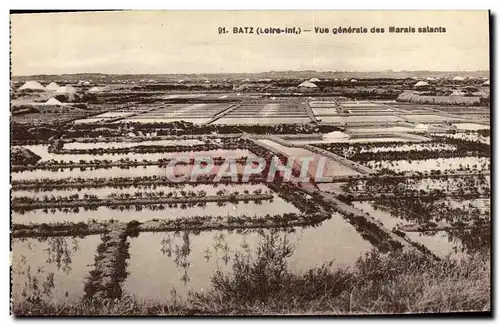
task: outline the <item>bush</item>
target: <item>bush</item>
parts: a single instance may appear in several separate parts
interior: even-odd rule
[[[474,310],[481,311],[490,309],[490,275],[489,254],[476,254],[459,260],[448,257],[438,261],[433,256],[416,251],[396,252],[385,254],[373,251],[360,258],[350,270],[340,268],[334,270],[332,261],[311,269],[300,275],[293,273],[288,269],[287,259],[294,251],[286,237],[280,238],[276,233],[272,232],[264,236],[256,252],[255,258],[236,254],[231,275],[225,275],[219,271],[213,277],[213,291],[205,295],[195,295],[198,304],[216,298],[228,303],[223,307],[257,314],[276,313],[291,311],[298,313],[322,312],[327,311],[335,313],[392,313],[464,311]]]

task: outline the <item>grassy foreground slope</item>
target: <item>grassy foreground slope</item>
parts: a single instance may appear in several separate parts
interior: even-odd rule
[[[214,273],[212,280],[213,290],[203,294],[193,294],[185,301],[174,299],[168,304],[138,301],[128,297],[113,301],[83,301],[77,305],[55,305],[38,301],[25,302],[13,305],[12,311],[16,315],[190,315],[209,314],[213,315],[250,314],[351,314],[424,313],[463,311],[490,311],[490,262],[489,251],[478,252],[458,260],[449,258],[438,260],[421,254],[408,252],[396,252],[384,255],[374,251],[361,258],[351,268],[332,271],[331,262],[298,275],[290,271],[286,260],[294,251],[287,239],[272,233],[265,236],[255,253],[235,254],[232,274]]]

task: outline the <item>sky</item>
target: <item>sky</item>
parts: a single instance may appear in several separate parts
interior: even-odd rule
[[[422,70],[437,71],[472,71],[489,69],[489,29],[488,11],[239,11],[126,11],[116,12],[56,13],[11,15],[11,67],[13,75],[81,73],[130,74],[192,73],[247,73],[289,70],[344,71]],[[445,27],[446,33],[425,34],[421,33],[403,34],[389,33],[389,26],[410,27]],[[255,35],[256,27],[295,27],[312,31],[298,34]],[[365,27],[369,31],[365,34],[333,34],[331,30],[339,27]],[[254,27],[254,34],[233,34],[233,27]],[[330,29],[329,33],[321,34],[313,32],[315,27]],[[372,27],[384,28],[385,33],[369,33]],[[225,27],[230,33],[218,34],[218,27]]]

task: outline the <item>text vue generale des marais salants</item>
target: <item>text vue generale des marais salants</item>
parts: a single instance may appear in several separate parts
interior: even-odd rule
[[[423,26],[419,27],[411,26],[367,27],[344,27],[340,26],[336,27],[319,27],[317,26],[310,29],[295,26],[293,27],[270,27],[234,26],[229,28],[222,26],[218,28],[218,34],[254,34],[258,35],[279,34],[299,34],[303,33],[326,34],[332,34],[336,35],[349,34],[417,34],[415,33],[423,34],[446,33],[447,31],[445,27],[441,26]]]

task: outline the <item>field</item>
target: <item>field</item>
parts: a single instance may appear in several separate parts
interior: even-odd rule
[[[244,119],[246,125],[260,124],[264,125],[269,124],[277,124],[292,123],[303,124],[311,122],[305,107],[305,103],[300,101],[292,100],[290,102],[274,101],[270,102],[264,101],[260,103],[255,103],[255,100],[248,101],[236,106],[226,114],[214,121],[213,124],[220,125],[237,125],[242,124],[240,119]]]
[[[261,117],[246,117],[244,121],[244,125],[264,125],[287,124],[303,124],[310,123],[310,119],[306,117],[265,117],[267,118]],[[242,117],[223,117],[211,123],[213,124],[220,125],[242,125]]]
[[[316,119],[317,120],[323,123],[337,123],[340,125],[352,126],[363,125],[391,125],[403,122],[405,118],[397,115],[398,111],[385,104],[368,102],[369,101],[345,101],[341,102],[337,101],[331,101],[327,100],[321,101],[313,100],[315,101],[309,101],[309,105]]]
[[[417,115],[404,115],[404,118],[412,122],[420,123],[431,122],[429,123],[440,122],[456,121],[460,120],[459,118],[451,117],[436,115],[428,115],[424,114],[420,115],[421,114]]]
[[[234,110],[230,112],[227,116],[230,117],[244,117],[248,116],[252,117],[259,116],[257,117],[295,116],[308,116],[304,108],[304,105],[299,103],[274,103],[270,103],[254,104],[243,104],[239,106]]]
[[[180,121],[182,120],[194,123],[204,123],[209,121],[216,115],[222,111],[226,110],[231,105],[227,104],[207,104],[202,103],[198,104],[173,104],[166,107],[140,114],[125,120],[125,121],[136,122],[152,121],[167,122]]]
[[[351,86],[345,81],[324,81],[317,90],[292,89],[304,80],[245,81],[241,80],[193,79],[187,77],[150,82],[123,78],[111,85],[96,80],[95,84],[110,89],[90,97],[86,88],[78,88],[80,94],[89,96],[84,112],[30,113],[13,116],[11,123],[11,222],[13,311],[18,315],[75,314],[100,314],[103,305],[120,314],[201,314],[214,312],[242,314],[263,313],[294,313],[299,302],[313,313],[392,312],[425,311],[426,291],[421,288],[425,276],[435,298],[439,283],[454,283],[432,310],[457,312],[461,305],[443,306],[463,291],[473,310],[488,309],[489,296],[478,297],[459,286],[474,287],[467,282],[482,283],[478,292],[484,296],[489,279],[491,163],[489,108],[401,104],[388,89],[405,87],[406,80],[359,80],[364,86]],[[461,274],[459,265],[475,265],[474,273]],[[379,82],[385,91],[377,92],[366,87],[376,87]],[[414,310],[401,302],[412,298]],[[393,289],[402,297],[386,298]],[[310,160],[305,170],[300,159]],[[394,278],[392,271],[408,279]]]

